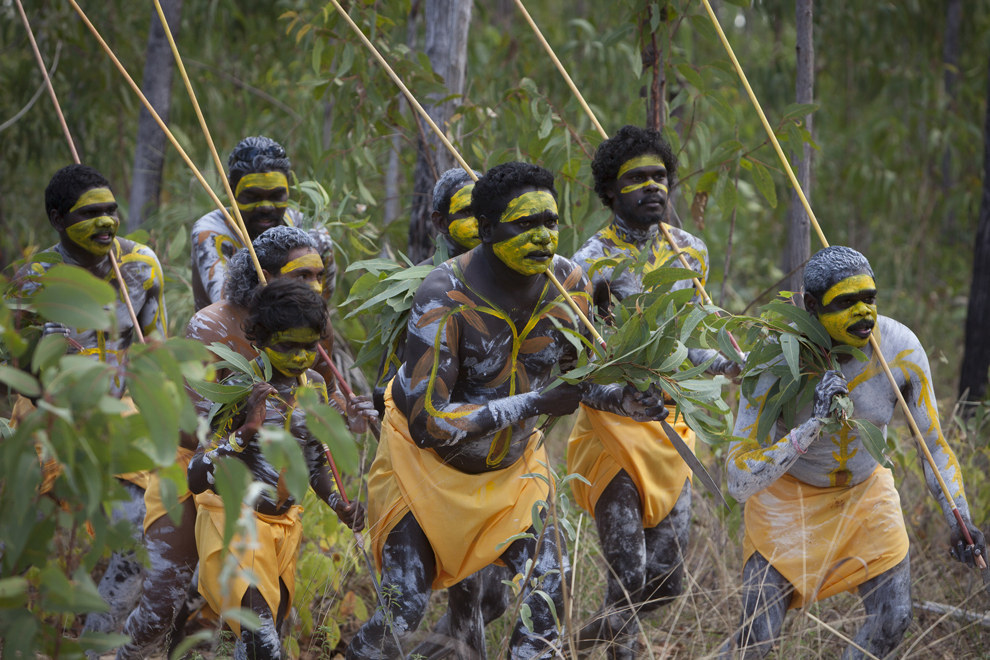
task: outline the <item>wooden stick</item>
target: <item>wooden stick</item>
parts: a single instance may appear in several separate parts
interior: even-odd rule
[[[243,241],[245,237],[241,235],[240,230],[223,203],[219,199],[180,144],[124,67],[75,0],[68,0],[83,22],[94,36],[104,51],[108,56],[173,146],[214,204],[220,211],[227,223],[239,238]]]
[[[473,181],[478,181],[477,176],[429,115],[404,84],[377,49],[339,4],[338,0],[330,1],[363,43],[372,53],[403,93],[414,108],[428,124],[444,145]],[[605,343],[594,326],[554,275],[550,267],[546,272],[547,276],[562,295],[572,309],[591,333],[604,347]]]
[[[515,0],[515,3],[534,32],[538,40],[542,45],[569,87],[603,139],[608,139],[608,135],[576,86],[563,65],[531,16],[521,0]],[[693,270],[676,241],[662,221],[659,226],[664,238],[672,249],[683,267],[689,270]],[[703,303],[710,305],[714,304],[699,278],[692,277],[691,280]],[[729,338],[735,349],[741,354],[742,350],[732,334],[728,333]]]
[[[53,86],[44,61],[37,44],[27,16],[23,8],[21,0],[16,0],[17,8],[23,22],[36,60],[39,65],[46,86],[75,163],[80,164],[81,160],[69,129]],[[137,337],[141,343],[145,343],[145,338],[136,314],[125,282],[121,274],[114,251],[115,240],[108,254],[111,266],[120,286],[119,288],[121,296],[132,322]]]
[[[783,167],[807,214],[823,246],[829,248],[829,244],[792,168],[778,141],[754,92],[708,0],[702,0],[717,33],[758,115]],[[869,343],[891,385],[900,407],[904,413],[916,442],[929,465],[968,545],[973,546],[974,542],[939,470],[919,428],[916,423],[873,333],[870,334]],[[982,569],[988,568],[983,556],[976,556],[976,565]]]
[[[219,176],[230,201],[230,205],[238,231],[239,236],[247,249],[254,265],[260,282],[265,282],[264,273],[256,254],[251,240],[227,176],[204,117],[166,18],[160,0],[154,0],[154,4],[177,66],[210,151]]]

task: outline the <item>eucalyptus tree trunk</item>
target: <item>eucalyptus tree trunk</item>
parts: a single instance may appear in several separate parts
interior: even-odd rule
[[[987,334],[990,329],[990,103],[988,103],[985,117],[984,136],[983,190],[974,250],[973,271],[966,321],[964,350],[960,373],[959,396],[969,401],[978,402],[987,395],[988,373],[990,366],[990,343],[987,339]],[[988,78],[988,101],[990,101],[990,78]]]
[[[787,276],[783,284],[783,290],[801,292],[804,264],[810,256],[810,220],[795,190],[791,196],[791,204],[788,216],[788,237],[782,267]],[[812,103],[814,98],[813,0],[796,0],[796,28],[797,32],[796,47],[797,68],[796,75],[796,103]],[[797,161],[797,179],[810,202],[810,190],[812,178],[812,148],[806,143],[801,146],[801,155],[794,154]],[[813,126],[812,115],[808,114],[804,119],[806,129],[811,133]],[[796,305],[803,306],[803,300],[799,294],[793,297]]]
[[[473,0],[426,0],[424,17],[425,27],[425,51],[435,72],[444,79],[449,95],[463,94],[467,54],[467,40]],[[414,172],[414,185],[409,232],[409,256],[416,263],[432,254],[434,233],[430,219],[432,208],[432,189],[440,174],[454,165],[455,161],[426,123],[417,117],[419,130],[417,163]],[[456,105],[456,100],[423,105],[433,120],[451,139],[447,125]],[[443,97],[435,97],[435,102]]]
[[[166,142],[166,138],[147,110],[142,106],[139,115],[127,228],[129,232],[136,230],[147,216],[157,211],[159,203]],[[168,123],[171,100],[171,91],[174,66],[174,59],[157,12],[152,8],[149,35],[146,52],[142,91],[163,120]],[[173,37],[177,37],[181,18],[182,0],[161,0],[161,5]]]

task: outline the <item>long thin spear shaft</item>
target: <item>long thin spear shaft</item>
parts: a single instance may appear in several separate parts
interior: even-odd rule
[[[192,104],[199,123],[207,143],[220,179],[228,196],[239,235],[249,252],[260,282],[265,282],[264,273],[254,249],[248,232],[225,171],[188,75],[179,52],[163,9],[159,0],[154,0],[154,4],[177,66]]]
[[[213,160],[230,202],[239,235],[249,253],[261,284],[267,284],[264,272],[256,253],[227,177],[196,95],[185,68],[160,1],[154,0],[154,4],[177,66],[192,104],[205,139],[209,147]],[[328,447],[326,453],[332,474],[342,497],[349,504],[341,477]],[[348,399],[353,397],[353,393],[331,361],[326,359],[334,375],[343,386]],[[326,355],[321,346],[321,354]]]
[[[828,248],[829,244],[792,168],[778,141],[754,92],[708,0],[702,0],[717,33],[758,115],[783,167],[807,214],[823,246]],[[904,413],[916,442],[928,463],[953,514],[968,545],[973,547],[974,543],[969,532],[929,449],[924,441],[924,437],[915,421],[874,335],[871,333],[869,340],[871,347],[891,385],[900,407]],[[976,562],[980,569],[986,569],[987,565],[983,557],[976,555]]]
[[[223,203],[219,199],[201,173],[156,111],[108,45],[75,0],[67,0],[77,13],[134,92],[188,167],[216,207],[219,209],[225,220],[242,241],[248,242],[245,236],[241,235],[240,230]]]
[[[25,27],[31,46],[51,99],[74,161],[76,164],[80,164],[81,160],[69,129],[53,86],[44,61],[37,44],[27,16],[20,0],[16,0],[17,8]],[[145,338],[136,314],[125,282],[123,278],[112,245],[108,254],[110,263],[116,278],[119,283],[121,296],[130,317],[137,337],[140,343],[145,343]]]
[[[336,9],[363,43],[375,57],[414,108],[427,123],[459,164],[475,182],[478,178],[473,170],[466,162],[429,115],[408,89],[374,45],[364,34],[360,28],[345,11],[337,0],[330,0]],[[567,303],[601,346],[605,347],[605,342],[595,327],[555,276],[552,269],[547,269],[546,275],[561,294]]]

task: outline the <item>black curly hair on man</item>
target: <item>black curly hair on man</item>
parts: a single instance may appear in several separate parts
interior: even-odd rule
[[[677,159],[669,143],[664,139],[659,131],[631,125],[626,125],[610,138],[602,142],[596,150],[591,166],[594,179],[594,189],[605,206],[611,208],[611,201],[607,194],[616,180],[622,164],[635,157],[645,154],[654,154],[660,157],[666,167],[671,189],[676,178]]]
[[[530,186],[549,190],[555,199],[557,198],[553,174],[545,168],[533,164],[521,162],[509,162],[492,167],[478,181],[473,189],[471,205],[479,224],[479,230],[498,222],[509,203],[518,193],[519,189]]]
[[[322,338],[326,330],[328,318],[326,305],[321,296],[309,286],[295,279],[280,278],[256,289],[252,296],[248,315],[243,324],[245,336],[259,347],[266,345],[275,333],[294,328],[306,327],[312,329]]]
[[[244,175],[252,173],[279,171],[288,176],[291,169],[291,163],[282,145],[272,139],[265,136],[249,136],[240,141],[231,152],[228,159],[228,179],[232,189],[236,189],[237,184]]]
[[[46,214],[50,217],[51,211],[56,209],[60,215],[65,215],[85,191],[95,188],[111,188],[108,180],[94,168],[79,164],[72,164],[61,169],[54,174],[46,188],[45,193]]]

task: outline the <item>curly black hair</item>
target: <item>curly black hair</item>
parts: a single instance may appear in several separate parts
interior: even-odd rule
[[[313,329],[322,339],[325,335],[328,322],[328,312],[325,303],[320,295],[304,283],[294,279],[281,278],[274,280],[267,285],[258,287],[252,296],[248,315],[243,324],[245,336],[260,347],[266,345],[275,333],[294,328],[305,327]]]
[[[54,174],[46,188],[45,193],[46,214],[50,216],[52,209],[56,210],[62,215],[66,214],[83,193],[94,188],[110,188],[109,181],[94,168],[79,164],[74,164],[62,168]]]
[[[815,253],[806,264],[804,272],[804,290],[820,301],[826,292],[837,283],[850,276],[865,272],[875,279],[875,275],[867,258],[859,252],[851,248],[843,246],[832,246],[822,249]]]
[[[282,145],[266,136],[249,136],[240,141],[231,152],[228,159],[228,179],[232,189],[236,189],[237,184],[244,175],[251,173],[279,171],[288,176],[291,169],[291,163]]]
[[[616,180],[622,164],[633,158],[645,154],[654,154],[660,157],[666,167],[671,189],[676,179],[677,159],[669,143],[664,139],[659,131],[630,125],[626,125],[610,138],[602,142],[596,150],[591,166],[594,179],[594,189],[605,206],[611,208],[611,201],[607,194]]]
[[[533,164],[521,162],[508,162],[493,167],[477,181],[473,190],[471,205],[479,224],[479,229],[497,223],[511,200],[517,195],[520,189],[529,186],[549,190],[555,199],[557,198],[553,174],[545,168]]]
[[[260,234],[252,243],[255,253],[262,268],[272,273],[277,273],[286,265],[290,251],[307,246],[317,252],[317,245],[309,233],[296,227],[284,226],[275,226]],[[249,306],[252,293],[259,283],[257,271],[247,248],[242,248],[229,259],[223,287],[223,295],[229,301],[245,307]]]

